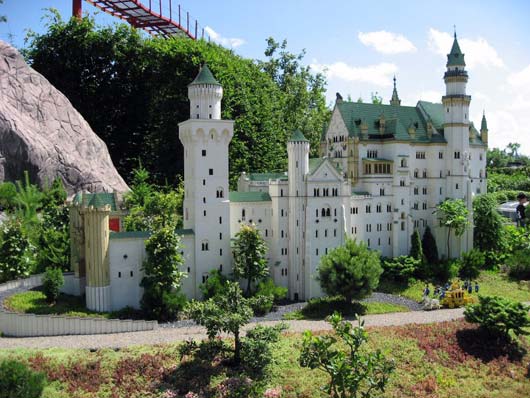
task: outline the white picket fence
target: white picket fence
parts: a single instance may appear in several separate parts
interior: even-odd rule
[[[59,316],[27,314],[16,313],[5,311],[0,307],[0,331],[4,336],[17,337],[51,336],[72,335],[103,334],[156,330],[159,327],[157,321],[129,320],[108,319],[96,318],[86,318]],[[28,289],[42,285],[42,275],[35,275],[28,278],[8,282],[0,285],[0,292],[6,292],[6,291],[23,287]]]

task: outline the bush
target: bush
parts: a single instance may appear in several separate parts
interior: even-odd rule
[[[28,277],[32,272],[34,268],[33,247],[30,242],[23,229],[22,223],[19,220],[11,219],[0,225],[0,283],[20,278]]]
[[[368,296],[378,285],[380,277],[383,271],[378,252],[372,251],[362,242],[358,244],[353,240],[347,239],[344,245],[331,250],[328,254],[322,257],[318,270],[318,279],[323,290],[330,296],[341,295],[349,302],[354,299],[359,299]]]
[[[459,267],[459,261],[451,260],[444,260],[430,265],[429,269],[430,277],[439,282],[443,283],[449,281],[454,278],[458,275]]]
[[[55,303],[60,293],[60,289],[64,284],[64,279],[62,271],[60,268],[52,268],[47,268],[43,277],[42,284],[42,288],[43,292],[46,297],[46,301],[50,303]]]
[[[484,268],[485,260],[485,255],[477,249],[472,249],[470,252],[464,253],[460,262],[460,267],[459,274],[461,278],[470,279],[474,279],[478,277],[480,273],[480,269]]]
[[[279,286],[274,284],[273,278],[268,278],[265,280],[260,282],[257,287],[256,295],[263,295],[268,296],[272,295],[275,303],[281,302],[282,300],[286,299],[288,291],[286,287]]]
[[[500,297],[494,296],[479,296],[479,303],[466,307],[464,313],[466,321],[473,323],[477,323],[488,332],[499,337],[510,339],[510,331],[512,331],[516,336],[530,334],[523,329],[530,326],[530,319],[528,315],[529,307],[521,303]]]
[[[530,280],[530,249],[524,250],[518,250],[509,258],[507,263],[508,267],[508,272],[509,276],[515,279],[522,280]]]
[[[310,319],[322,319],[336,312],[344,316],[349,316],[364,315],[366,311],[366,307],[362,304],[358,302],[349,302],[341,296],[334,296],[332,297],[323,297],[310,299],[305,307],[303,307],[301,311],[303,316]]]
[[[482,251],[488,250],[501,251],[504,249],[504,231],[503,227],[504,219],[497,209],[497,203],[494,197],[490,194],[483,194],[476,197],[473,201],[474,235],[474,244],[476,248]]]
[[[9,210],[13,209],[15,206],[15,197],[17,193],[16,186],[11,182],[0,183],[0,210],[4,209]]]
[[[415,229],[411,237],[411,244],[410,257],[420,261],[424,261],[424,256],[421,238],[418,229]]]
[[[256,295],[249,299],[250,305],[255,316],[260,316],[264,315],[268,313],[272,310],[274,297],[271,295]]]
[[[422,240],[422,244],[423,252],[425,256],[427,263],[434,264],[438,262],[439,258],[437,246],[436,241],[431,231],[429,226],[427,226],[424,233]]]
[[[241,347],[241,362],[249,376],[260,378],[264,376],[268,371],[273,358],[272,354],[271,345],[279,341],[280,333],[287,328],[286,324],[281,323],[272,327],[259,325],[247,331],[246,337],[243,339]]]
[[[383,271],[382,278],[383,278],[389,281],[396,281],[407,282],[417,271],[421,263],[421,260],[416,259],[411,256],[401,256],[391,259],[387,259],[383,260]]]
[[[207,300],[208,299],[213,297],[223,292],[226,287],[226,283],[228,278],[222,274],[219,270],[211,270],[205,282],[199,286],[199,288],[203,295],[203,299]]]
[[[38,373],[31,370],[23,363],[10,359],[0,362],[0,398],[40,398],[45,385],[45,377],[42,373]]]

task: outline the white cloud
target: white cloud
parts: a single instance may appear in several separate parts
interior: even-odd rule
[[[398,69],[396,65],[392,63],[380,63],[375,65],[363,66],[351,66],[343,62],[337,62],[330,64],[320,64],[316,62],[310,65],[313,70],[324,73],[329,79],[337,79],[349,82],[362,82],[374,84],[383,87],[389,87],[392,83],[392,76],[396,73]]]
[[[416,100],[421,100],[436,103],[440,103],[443,94],[441,92],[434,90],[426,90],[421,92],[420,92],[418,96],[417,95]]]
[[[214,31],[211,27],[207,26],[204,28],[208,35],[210,36],[211,40],[226,47],[236,48],[246,43],[247,42],[243,39],[239,38],[227,38],[222,36],[218,32]]]
[[[382,30],[383,31],[367,32],[368,33],[359,32],[358,37],[362,44],[369,47],[371,46],[378,52],[385,54],[396,54],[401,53],[414,52],[417,50],[413,43],[404,36],[400,34],[389,32]]]
[[[463,38],[458,38],[460,48],[465,55],[466,64],[470,70],[478,66],[482,66],[488,68],[492,67],[501,68],[505,66],[504,62],[500,57],[497,52],[484,38],[479,37],[475,40]],[[446,32],[442,32],[430,27],[428,35],[428,43],[429,47],[432,51],[445,57],[450,51],[453,41],[453,36]]]

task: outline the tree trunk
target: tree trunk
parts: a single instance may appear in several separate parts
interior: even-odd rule
[[[448,262],[451,258],[450,253],[450,236],[451,228],[448,228],[448,232],[447,245],[447,256]]]
[[[251,296],[251,279],[249,278],[248,277],[247,281],[246,296],[249,297]]]
[[[240,342],[239,331],[238,329],[235,333],[234,331],[235,344],[234,359],[234,363],[235,365],[239,365],[241,360],[240,357],[240,352],[241,346],[240,348],[241,343]]]

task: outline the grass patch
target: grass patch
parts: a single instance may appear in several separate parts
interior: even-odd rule
[[[142,315],[140,311],[128,308],[118,311],[102,313],[91,311],[86,308],[84,297],[61,294],[55,304],[49,304],[46,300],[44,293],[40,290],[37,289],[11,295],[4,300],[4,307],[9,311],[21,313],[28,313],[42,315],[59,315],[73,317],[91,317],[111,319],[142,319]]]
[[[324,319],[335,311],[339,312],[345,317],[352,318],[357,315],[378,314],[396,312],[405,312],[410,310],[407,307],[388,303],[378,302],[372,302],[362,303],[358,302],[348,303],[341,296],[335,297],[327,297],[311,299],[303,309],[284,314],[283,319],[288,320],[315,319]]]
[[[480,288],[479,295],[495,295],[522,302],[530,301],[530,289],[528,285],[511,279],[504,273],[493,271],[482,271],[478,279]],[[390,281],[381,281],[377,291],[403,296],[419,302],[422,298],[425,281],[413,281],[408,284],[398,283]]]
[[[515,356],[489,339],[477,326],[460,320],[435,324],[368,328],[369,338],[367,349],[380,349],[388,357],[395,359],[396,367],[383,398],[453,398],[457,397],[486,398],[494,397],[527,398],[530,390],[527,367],[530,357],[528,353],[530,337],[521,340],[520,344],[523,349]],[[216,386],[230,378],[234,378],[240,370],[215,357],[210,361],[191,362],[187,357],[181,360],[176,343],[164,345],[132,347],[115,352],[108,349],[96,351],[59,349],[39,350],[0,350],[0,359],[11,357],[27,362],[32,369],[43,371],[50,381],[43,398],[127,397],[132,398],[148,397],[159,398],[164,397],[164,391],[170,390],[180,398],[190,391],[197,392],[200,387],[204,388],[204,398],[216,398]],[[273,352],[274,361],[270,376],[263,382],[261,391],[249,394],[248,398],[262,398],[264,388],[282,388],[282,398],[321,398],[325,397],[320,388],[327,380],[322,372],[300,367],[298,362],[301,344],[301,335],[286,333],[274,347]],[[232,340],[224,340],[228,344],[233,344]]]

